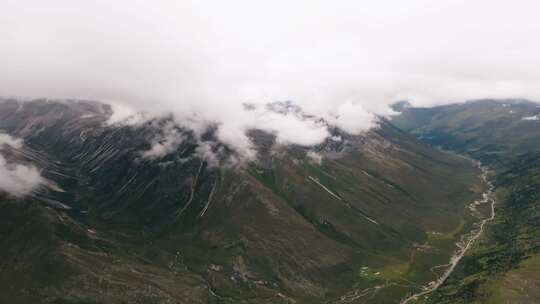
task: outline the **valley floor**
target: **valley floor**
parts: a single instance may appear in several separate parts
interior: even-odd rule
[[[495,205],[496,201],[492,198],[494,186],[488,179],[489,172],[487,168],[479,165],[481,172],[481,179],[484,183],[486,190],[480,197],[469,204],[466,208],[472,217],[464,217],[460,225],[450,232],[443,233],[434,231],[429,233],[429,237],[424,244],[418,245],[411,254],[411,258],[407,263],[394,265],[386,265],[382,271],[371,270],[367,267],[361,271],[361,275],[370,276],[379,283],[364,289],[355,289],[342,296],[338,300],[327,302],[334,304],[357,303],[398,303],[403,304],[412,303],[427,296],[438,289],[452,273],[462,258],[482,235],[487,224],[495,218]],[[432,280],[423,284],[419,281],[415,281],[411,274],[422,272],[423,268],[413,268],[415,264],[428,264]],[[445,263],[436,265],[432,264],[428,254],[429,250],[440,250],[444,248],[447,250],[443,254],[447,254],[448,258]],[[441,241],[449,241],[455,240],[453,251],[448,251],[447,244],[442,248]],[[400,300],[399,300],[399,292],[409,294]],[[385,278],[383,283],[378,279]],[[389,276],[385,276],[389,273],[393,274]]]
[[[488,190],[482,194],[482,199],[477,200],[470,205],[470,211],[475,212],[488,203],[490,211],[489,216],[481,220],[478,225],[478,228],[463,236],[459,243],[456,244],[459,248],[453,256],[450,259],[449,263],[435,266],[431,269],[443,268],[445,272],[435,281],[430,282],[427,286],[422,287],[422,291],[410,295],[400,302],[400,304],[404,304],[411,303],[428,296],[442,286],[445,282],[452,274],[454,270],[462,258],[467,254],[469,250],[482,235],[484,232],[486,225],[495,218],[496,214],[495,208],[496,200],[492,198],[494,186],[488,179],[488,171],[484,166],[482,169],[482,178],[488,185]]]
[[[500,168],[496,176],[496,185],[497,213],[493,222],[488,224],[486,232],[463,259],[454,272],[442,286],[434,293],[425,297],[414,303],[465,303],[484,303],[488,304],[511,303],[531,304],[539,302],[540,272],[540,213],[540,155],[533,153],[521,157]]]

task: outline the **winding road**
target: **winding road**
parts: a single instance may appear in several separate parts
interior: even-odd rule
[[[462,242],[456,244],[459,249],[451,258],[449,264],[439,265],[440,266],[449,266],[443,274],[433,283],[424,286],[420,292],[411,295],[401,301],[400,304],[407,304],[431,293],[441,286],[451,274],[461,259],[466,253],[472,245],[482,234],[484,230],[485,224],[491,221],[495,218],[495,200],[491,198],[494,188],[493,184],[488,180],[487,176],[488,172],[487,168],[483,167],[479,165],[482,171],[482,178],[488,186],[488,190],[484,192],[480,201],[474,202],[482,204],[489,202],[491,203],[491,215],[487,218],[483,219],[480,223],[479,229],[463,244]]]

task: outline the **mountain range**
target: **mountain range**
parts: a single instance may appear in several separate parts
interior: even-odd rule
[[[490,212],[488,204],[472,208],[489,186],[482,178],[478,162],[489,167],[496,189],[496,217],[443,284],[418,302],[441,303],[493,303],[514,298],[512,278],[527,282],[532,300],[518,303],[534,303],[536,278],[536,209],[540,156],[540,106],[525,100],[483,100],[430,108],[415,108],[404,102],[393,105],[399,116],[378,119],[377,127],[357,136],[332,127],[332,136],[320,145],[309,147],[279,143],[273,133],[252,128],[248,133],[257,153],[257,160],[241,163],[233,150],[217,140],[212,127],[200,135],[167,116],[149,118],[136,123],[110,122],[113,108],[101,102],[78,100],[43,100],[23,101],[3,98],[0,102],[0,131],[12,140],[0,142],[0,151],[8,165],[35,169],[39,174],[38,185],[24,195],[4,191],[0,195],[0,303],[395,303],[425,289],[441,275],[460,244]],[[291,105],[276,108],[290,111]]]

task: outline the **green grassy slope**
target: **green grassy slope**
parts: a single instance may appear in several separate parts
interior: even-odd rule
[[[44,175],[64,191],[45,188],[27,199],[0,198],[0,256],[3,262],[0,274],[0,302],[34,303],[316,303],[340,300],[363,290],[385,285],[359,300],[374,303],[396,300],[434,278],[431,267],[446,262],[461,234],[469,229],[473,219],[465,206],[482,191],[477,168],[468,160],[434,149],[383,121],[381,127],[361,136],[348,138],[347,150],[329,154],[320,146],[320,153],[327,155],[320,164],[306,157],[306,148],[275,146],[260,152],[264,160],[241,168],[211,167],[193,154],[197,144],[188,135],[178,150],[159,161],[141,160],[140,155],[154,135],[153,122],[137,127],[103,127],[104,110],[92,103],[30,103],[22,107],[16,102],[0,103],[0,129],[25,139],[26,149],[17,153],[43,170]],[[82,121],[79,117],[88,110],[96,116]],[[64,210],[58,203],[72,207]]]

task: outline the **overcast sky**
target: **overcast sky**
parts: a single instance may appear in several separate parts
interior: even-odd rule
[[[7,96],[97,99],[126,105],[137,110],[170,111],[182,114],[195,112],[204,119],[222,122],[222,139],[235,138],[238,131],[254,124],[264,124],[283,136],[283,141],[316,142],[323,134],[317,126],[278,119],[260,111],[257,117],[247,117],[241,106],[242,102],[262,103],[279,100],[293,100],[309,112],[322,116],[351,131],[360,131],[372,126],[373,114],[385,114],[389,103],[406,98],[416,105],[431,105],[487,97],[504,97],[540,99],[540,25],[538,1],[460,0],[355,1],[351,0],[196,1],[72,0],[0,0],[0,95]],[[302,134],[286,134],[291,127],[300,129]],[[311,130],[312,139],[300,136]]]

